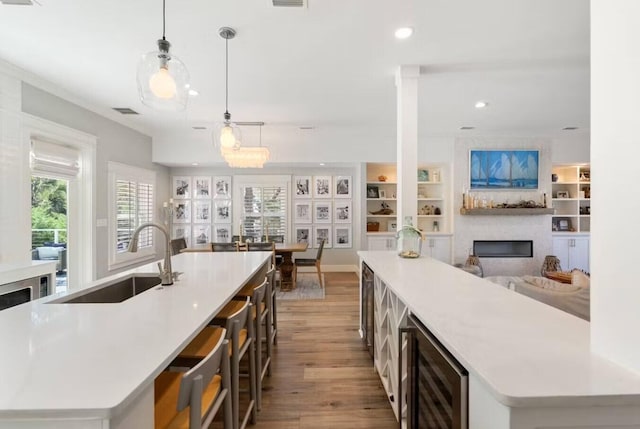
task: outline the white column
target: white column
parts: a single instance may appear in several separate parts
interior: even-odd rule
[[[402,65],[396,72],[397,106],[397,188],[398,229],[404,224],[404,218],[410,216],[413,225],[417,225],[417,189],[418,125],[418,81],[420,73],[419,65]]]
[[[27,262],[30,258],[31,237],[30,232],[31,225],[30,204],[30,174],[28,160],[29,149],[23,147],[23,140],[21,136],[21,80],[6,74],[0,68],[0,263]]]
[[[591,324],[592,350],[628,368],[640,372],[640,289],[637,272],[640,237],[640,192],[638,188],[640,149],[640,129],[638,123],[640,116],[640,64],[638,52],[640,4],[637,0],[591,0],[591,152],[592,190],[591,235]]]

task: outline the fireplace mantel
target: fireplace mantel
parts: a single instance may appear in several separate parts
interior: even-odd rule
[[[460,215],[484,215],[488,216],[495,215],[501,216],[510,215],[514,216],[537,215],[552,215],[555,213],[555,209],[551,208],[476,208],[472,209],[460,208]]]

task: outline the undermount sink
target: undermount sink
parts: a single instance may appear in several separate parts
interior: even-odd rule
[[[84,293],[80,292],[62,298],[57,300],[50,301],[50,303],[119,303],[161,284],[161,279],[156,276],[147,276],[133,275],[122,279],[108,283],[101,287]]]

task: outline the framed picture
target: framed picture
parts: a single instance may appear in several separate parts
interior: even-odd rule
[[[207,176],[197,176],[193,178],[194,188],[194,198],[199,199],[209,199],[212,197],[211,190],[211,177]]]
[[[295,230],[295,238],[297,243],[306,243],[310,245],[312,244],[311,241],[311,226],[309,225],[296,225]]]
[[[174,212],[173,223],[191,223],[191,201],[174,201],[174,207],[173,214]]]
[[[382,189],[380,189],[379,192],[379,198],[384,199],[386,199],[387,198],[386,191]]]
[[[295,194],[294,194],[296,198],[311,198],[311,176],[294,176],[295,188]]]
[[[332,221],[331,211],[332,203],[330,202],[314,202],[314,223],[331,223]]]
[[[332,230],[331,226],[327,226],[321,225],[323,226],[314,226],[314,247],[319,248],[320,243],[322,239],[326,239],[324,247],[327,248],[332,248]]]
[[[296,202],[295,204],[294,223],[312,223],[312,215],[311,202]]]
[[[334,183],[335,188],[334,189],[334,198],[351,198],[351,176],[335,176]]]
[[[193,225],[193,241],[194,245],[205,244],[211,242],[210,235],[210,225]]]
[[[370,199],[376,199],[380,198],[379,193],[379,187],[376,185],[367,185],[367,198]]]
[[[556,198],[561,199],[571,198],[568,191],[557,191],[557,193]]]
[[[529,190],[538,189],[539,150],[470,150],[470,190]]]
[[[390,232],[397,232],[397,222],[393,221],[389,221],[387,224],[387,231]]]
[[[214,223],[231,223],[231,200],[221,200],[219,201],[214,201]]]
[[[352,223],[352,218],[351,201],[334,201],[334,223]]]
[[[211,201],[193,201],[193,223],[211,223]]]
[[[331,182],[331,176],[315,176],[314,181],[313,196],[316,198],[331,198],[332,196],[331,189],[332,191]]]
[[[230,189],[231,181],[231,176],[214,176],[214,192],[213,197],[217,199],[227,199],[231,198],[231,193]]]
[[[571,231],[572,229],[571,219],[567,217],[557,217],[559,218],[554,218],[553,228],[551,228],[555,231]]]
[[[429,180],[429,171],[426,169],[419,169],[418,172],[418,179],[417,177],[418,182],[428,182]]]
[[[215,225],[214,228],[213,241],[219,243],[227,243],[231,241],[231,225]]]
[[[172,181],[172,185],[173,189],[172,191],[174,199],[187,199],[191,198],[191,177],[187,176],[174,176]]]
[[[191,226],[189,225],[174,225],[173,228],[173,238],[175,239],[180,238],[184,238],[187,244],[187,246],[190,246],[191,240]]]
[[[334,226],[334,235],[333,248],[352,248],[352,239],[351,226],[349,225]]]

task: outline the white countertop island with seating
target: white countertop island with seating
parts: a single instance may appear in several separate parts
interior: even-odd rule
[[[50,428],[81,429],[128,428],[142,429],[153,427],[153,380],[228,301],[240,289],[270,261],[271,252],[180,253],[172,258],[173,269],[183,273],[174,285],[150,289],[120,303],[97,304],[77,303],[51,303],[65,296],[59,294],[0,311],[0,429]],[[94,282],[83,289],[69,294],[74,296],[93,289],[99,289],[104,283],[134,274],[153,275],[157,273],[156,263],[152,263],[136,269]]]
[[[591,352],[589,322],[519,294],[428,257],[402,259],[393,252],[370,252],[359,252],[360,257],[375,273],[377,293],[383,289],[394,306],[385,317],[403,318],[392,314],[403,308],[414,315],[469,372],[469,429],[595,428],[640,428],[640,374],[629,371]],[[398,353],[396,348],[388,353]]]

